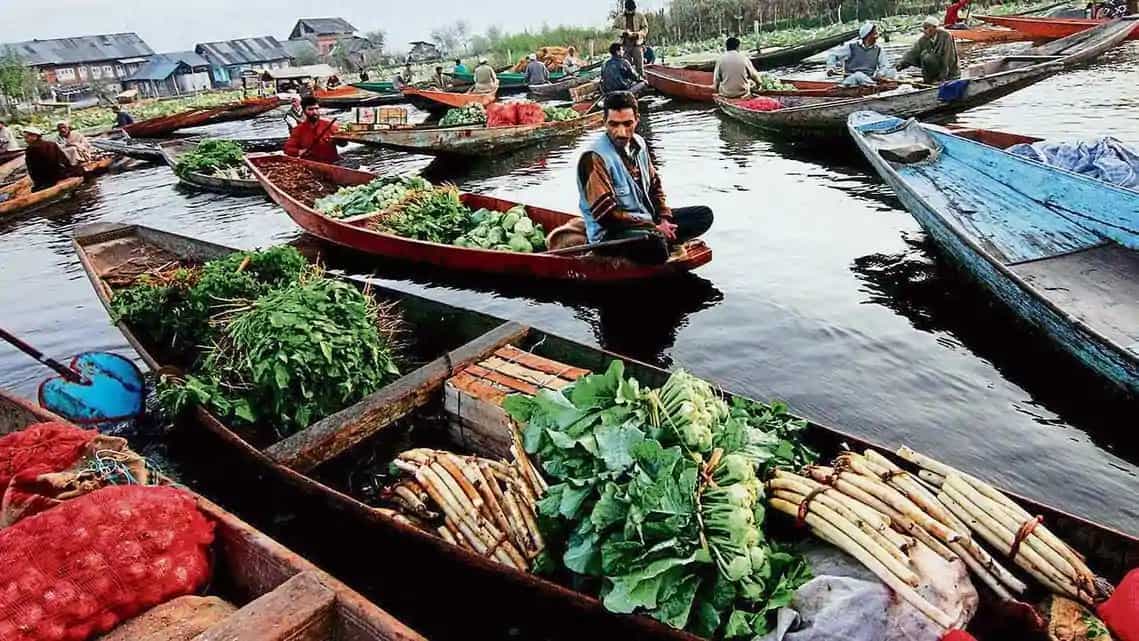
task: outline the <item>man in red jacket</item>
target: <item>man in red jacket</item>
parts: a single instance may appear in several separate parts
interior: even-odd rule
[[[335,163],[340,159],[336,147],[348,145],[346,141],[334,141],[331,137],[339,132],[335,120],[320,119],[318,100],[310,94],[302,99],[301,104],[305,119],[293,128],[283,149],[286,155],[326,163]]]

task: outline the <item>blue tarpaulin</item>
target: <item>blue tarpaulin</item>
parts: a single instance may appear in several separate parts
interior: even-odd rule
[[[1029,144],[1021,144],[1008,148],[1008,152],[1046,164],[1126,188],[1139,190],[1139,153],[1129,148],[1116,138],[1105,137],[1093,142],[1055,143],[1045,141]]]

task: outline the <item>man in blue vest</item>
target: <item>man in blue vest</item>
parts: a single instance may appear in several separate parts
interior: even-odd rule
[[[599,253],[623,256],[640,263],[659,264],[667,261],[671,253],[670,246],[681,244],[706,232],[714,221],[711,208],[701,206],[683,207],[672,209],[667,205],[659,176],[649,156],[645,140],[635,133],[639,118],[637,100],[630,92],[617,92],[605,96],[604,111],[606,135],[601,137],[580,158],[578,166],[579,205],[585,224],[588,242],[640,239],[620,246],[598,249]]]
[[[877,25],[867,21],[859,28],[859,38],[842,44],[828,52],[826,65],[828,74],[842,73],[845,77],[841,83],[845,86],[874,85],[878,79],[893,80],[896,76],[896,72],[887,53],[878,42],[879,32]]]

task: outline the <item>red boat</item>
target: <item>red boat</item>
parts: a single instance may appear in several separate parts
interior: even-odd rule
[[[322,183],[326,194],[339,187],[364,184],[378,178],[376,174],[279,155],[251,154],[246,156],[246,163],[271,197],[306,232],[332,243],[389,259],[422,263],[460,272],[519,276],[542,279],[597,282],[633,281],[687,272],[712,260],[712,250],[700,240],[692,240],[680,247],[666,263],[659,265],[642,265],[620,258],[585,255],[560,255],[548,253],[527,253],[466,248],[410,239],[370,229],[367,224],[375,214],[347,219],[334,219],[318,212],[312,208],[313,197],[291,193],[283,183],[284,172],[303,167],[313,179],[305,181],[307,186],[315,182]],[[576,219],[576,215],[526,205],[528,217],[548,231]],[[461,199],[467,207],[506,211],[519,203],[465,192]]]
[[[192,109],[175,114],[143,120],[123,127],[124,132],[134,138],[158,137],[180,129],[253,117],[277,107],[280,103],[277,97],[250,100],[211,107]]]
[[[1020,32],[1036,40],[1048,40],[1062,38],[1101,24],[1109,21],[1105,19],[1069,18],[1040,18],[1017,16],[975,16],[980,20],[992,24],[1006,27]],[[1134,40],[1139,39],[1139,20],[1130,17],[1123,20],[1134,20],[1136,25],[1127,39]]]
[[[1019,31],[1007,29],[977,28],[975,29],[948,29],[948,32],[952,35],[955,40],[973,42],[1011,42],[1032,40],[1032,37]]]
[[[695,70],[648,64],[645,68],[645,80],[661,94],[678,99],[710,103],[714,102],[713,72]],[[783,83],[795,87],[794,91],[760,91],[753,94],[759,96],[835,97],[854,97],[872,94],[895,87],[896,83],[882,82],[872,87],[841,87],[837,82],[782,79]]]
[[[480,104],[486,106],[495,101],[496,93],[463,93],[422,89],[407,87],[402,92],[403,96],[414,106],[419,109],[434,114],[442,114],[453,108],[459,108],[474,104]]]

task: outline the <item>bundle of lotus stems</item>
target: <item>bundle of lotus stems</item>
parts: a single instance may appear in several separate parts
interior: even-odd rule
[[[515,457],[513,463],[422,448],[400,453],[392,464],[408,476],[386,490],[383,498],[398,509],[387,513],[398,520],[437,534],[446,541],[520,570],[529,570],[532,561],[545,547],[536,522],[536,503],[548,487],[517,441],[511,449]]]

